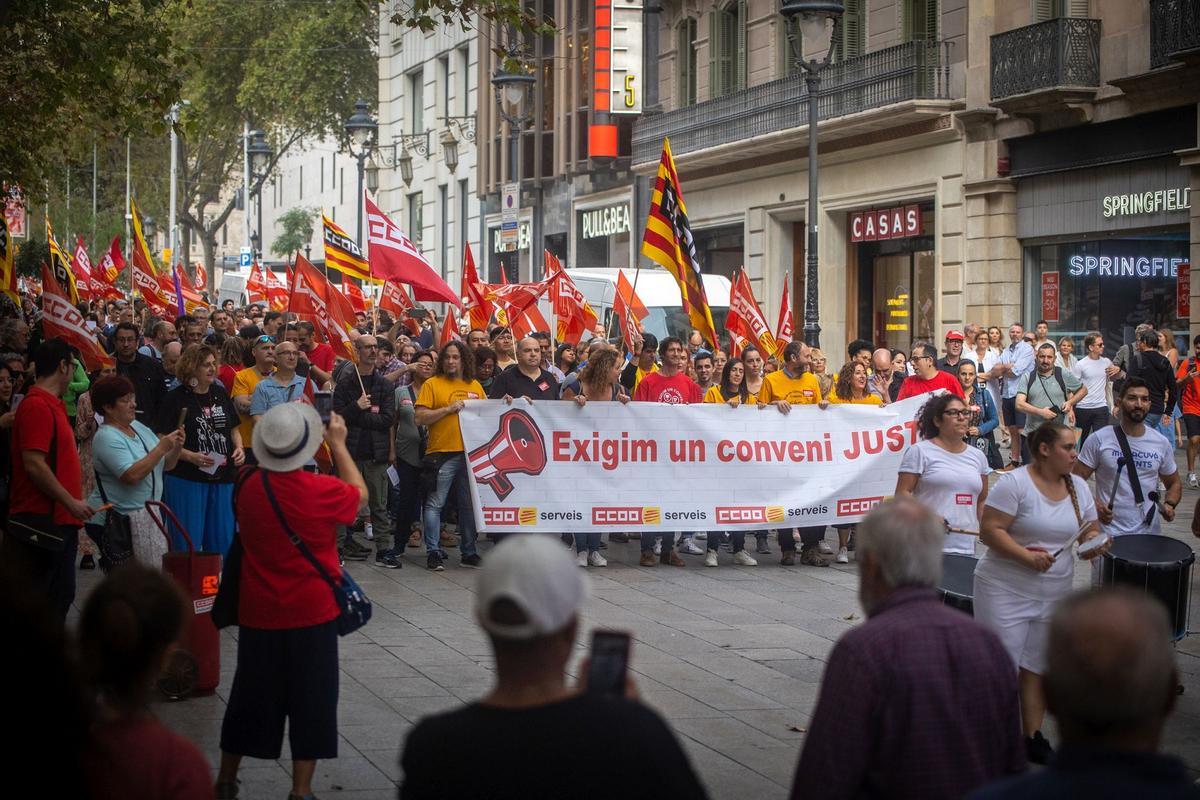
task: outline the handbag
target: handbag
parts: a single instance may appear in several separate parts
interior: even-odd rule
[[[239,625],[240,587],[240,578],[242,570],[243,550],[240,540],[240,533],[235,524],[235,531],[229,548],[223,560],[221,578],[210,614],[213,624],[218,630],[228,627]],[[248,478],[257,470],[250,466],[239,475],[232,497],[235,521],[237,517],[236,512],[239,493]]]
[[[267,472],[263,471],[262,474],[265,493],[290,541],[329,585],[340,611],[337,621],[338,636],[344,636],[357,630],[363,626],[370,620],[372,613],[372,604],[361,588],[343,568],[340,583],[332,578],[303,541],[292,529],[282,511],[270,486]]]
[[[131,518],[111,507],[105,514],[101,538],[98,544],[103,556],[102,563],[107,562],[109,569],[133,558],[132,527]],[[98,469],[95,474],[97,487],[105,504],[109,504]]]
[[[65,549],[65,541],[60,527],[54,520],[53,502],[50,512],[42,514],[26,513],[9,514],[6,534],[29,545],[52,552],[59,553]],[[50,443],[48,462],[51,472],[57,474],[56,446],[57,442],[57,424],[55,424]]]

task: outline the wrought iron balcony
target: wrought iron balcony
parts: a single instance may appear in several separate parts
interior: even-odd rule
[[[1150,0],[1150,29],[1151,69],[1157,69],[1188,55],[1200,57],[1200,0]]]
[[[1062,17],[993,35],[991,39],[991,97],[994,101],[1039,91],[1086,88],[1098,88],[1100,80],[1099,57],[1100,20]]]
[[[670,137],[673,154],[677,156],[808,125],[808,105],[804,76],[797,74],[665,113],[637,120],[632,137],[633,164],[657,162],[665,135]],[[915,99],[949,99],[949,42],[920,40],[891,47],[832,64],[822,72],[818,103],[820,120],[830,119]]]

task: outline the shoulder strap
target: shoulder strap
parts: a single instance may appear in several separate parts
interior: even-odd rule
[[[1062,368],[1056,366],[1054,369],[1055,378],[1063,392],[1064,400],[1070,399],[1070,395],[1066,387]]]
[[[337,582],[329,575],[304,542],[293,530],[286,519],[270,486],[267,471],[260,470],[263,480],[264,491],[284,531],[291,542],[329,585],[336,591],[340,588]]]
[[[1120,424],[1116,423],[1112,427],[1121,449],[1134,498],[1136,504],[1140,507],[1143,502],[1143,494],[1137,474],[1128,439]]]

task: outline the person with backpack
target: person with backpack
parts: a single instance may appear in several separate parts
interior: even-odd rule
[[[1038,428],[1049,422],[1073,426],[1075,422],[1074,406],[1087,396],[1087,390],[1077,376],[1055,365],[1057,353],[1053,343],[1047,342],[1038,347],[1035,358],[1035,370],[1024,378],[1017,391],[1016,400],[1017,411],[1024,414],[1027,419],[1021,436],[1025,441]]]
[[[1135,344],[1137,349],[1130,358],[1126,370],[1127,378],[1138,377],[1145,381],[1150,391],[1150,410],[1144,422],[1147,426],[1157,429],[1164,415],[1169,417],[1173,411],[1177,395],[1175,376],[1174,371],[1168,358],[1159,351],[1160,344],[1157,332],[1152,329],[1140,333]]]

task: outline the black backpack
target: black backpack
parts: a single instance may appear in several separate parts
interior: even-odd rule
[[[1054,376],[1063,393],[1064,401],[1071,396],[1066,387],[1062,369],[1056,366],[1054,369]],[[1032,386],[1033,380],[1039,377],[1036,369],[1029,374],[1024,391],[1028,399],[1029,392]]]

